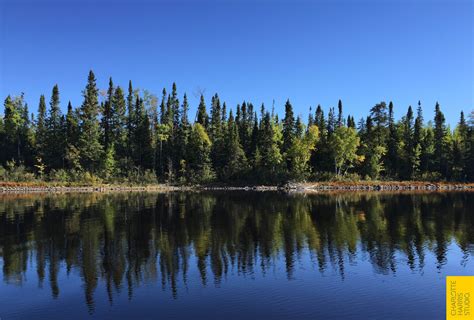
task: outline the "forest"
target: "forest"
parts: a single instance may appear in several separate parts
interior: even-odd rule
[[[285,102],[283,118],[265,105],[255,106],[250,102],[243,102],[232,109],[216,94],[212,96],[209,109],[202,93],[194,120],[190,118],[187,95],[179,97],[174,82],[170,92],[164,89],[160,98],[147,91],[134,88],[130,80],[127,89],[115,85],[110,77],[108,90],[99,91],[94,73],[90,70],[84,91],[82,104],[76,108],[69,101],[66,114],[62,113],[59,86],[53,87],[48,107],[45,95],[40,95],[37,113],[31,113],[22,93],[18,96],[7,96],[4,102],[4,114],[0,121],[0,181],[46,182],[94,184],[105,183],[150,184],[154,183],[191,184],[223,183],[228,184],[274,184],[290,181],[348,181],[371,180],[474,181],[474,110],[467,117],[461,110],[459,121],[453,129],[448,125],[438,103],[434,106],[434,116],[426,121],[420,100],[413,109],[411,105],[399,120],[394,119],[394,103],[380,102],[371,107],[368,116],[357,121],[350,115],[344,115],[342,101],[338,101],[337,108],[330,107],[326,115],[320,104],[314,109],[310,107],[307,119],[295,114],[290,99]]]

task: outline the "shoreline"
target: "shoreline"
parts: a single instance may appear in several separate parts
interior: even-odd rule
[[[345,192],[369,191],[373,192],[392,191],[474,191],[474,183],[429,182],[413,181],[363,181],[361,182],[313,182],[287,183],[283,185],[242,185],[238,186],[234,185],[202,185],[186,186],[161,184],[138,186],[114,185],[82,186],[52,185],[44,184],[0,182],[0,194],[23,193],[68,193],[123,192],[164,192],[187,191],[277,191],[307,193],[340,191]]]

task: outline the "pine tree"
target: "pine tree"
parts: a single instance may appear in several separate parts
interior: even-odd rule
[[[132,147],[133,149],[133,139],[135,127],[134,110],[134,95],[133,88],[131,80],[130,79],[128,87],[127,104],[127,145],[128,153],[130,156],[133,152]]]
[[[123,89],[119,86],[115,89],[111,102],[111,121],[110,123],[111,139],[114,144],[115,148],[115,154],[118,159],[126,157],[127,151],[127,127],[126,104]]]
[[[279,179],[283,157],[280,150],[281,138],[281,133],[279,130],[278,124],[273,123],[269,113],[267,112],[262,120],[262,128],[260,138],[255,157],[256,176],[265,181],[274,181]]]
[[[189,107],[186,93],[184,95],[180,113],[181,115],[180,123],[176,137],[177,137],[175,146],[176,158],[177,163],[186,164],[187,158],[187,151],[189,139],[190,130],[191,130],[188,118],[188,113]],[[181,172],[182,177],[185,181],[185,176],[186,172]]]
[[[241,179],[245,176],[247,168],[247,159],[244,151],[240,143],[238,129],[233,117],[232,111],[231,109],[227,126],[228,127],[227,134],[225,137],[225,148],[224,152],[225,158],[225,163],[222,176],[225,180],[232,181],[237,181]]]
[[[6,160],[12,160],[18,162],[22,161],[21,154],[20,128],[22,125],[22,115],[21,110],[18,106],[18,104],[13,101],[10,95],[8,95],[4,102],[4,117],[5,139],[6,146],[5,151],[5,156]]]
[[[442,175],[446,175],[447,171],[447,160],[445,140],[446,132],[445,118],[443,114],[440,109],[439,103],[436,103],[435,110],[435,116],[434,120],[435,124],[434,131],[434,159],[437,171]]]
[[[414,159],[414,155],[413,130],[413,113],[412,108],[413,107],[409,106],[406,116],[402,120],[403,140],[403,164],[401,176],[404,179],[411,179],[413,175],[413,171],[416,159]]]
[[[44,161],[45,155],[45,150],[47,142],[46,118],[46,106],[45,99],[44,95],[41,94],[38,109],[38,115],[36,123],[36,151],[37,155],[41,160],[39,161]]]
[[[113,82],[111,76],[109,79],[109,87],[107,91],[107,98],[102,109],[102,115],[101,124],[103,135],[102,133],[103,140],[103,144],[104,150],[108,150],[110,145],[115,143],[112,129],[113,125],[112,123],[113,119],[113,105],[114,87]]]
[[[69,169],[80,170],[81,168],[80,161],[80,157],[78,148],[79,140],[79,114],[75,111],[73,109],[71,102],[69,101],[67,109],[66,120],[66,131],[65,135],[66,139],[65,155],[66,165]]]
[[[59,90],[57,85],[53,86],[49,112],[45,122],[46,126],[46,143],[44,147],[45,157],[45,163],[48,168],[55,169],[63,167],[65,146],[64,143],[64,136],[63,127],[61,121],[62,116],[60,107]]]
[[[100,143],[100,125],[97,117],[99,113],[98,90],[96,86],[96,79],[92,70],[90,70],[88,78],[88,83],[83,94],[84,100],[80,109],[80,131],[78,144],[78,148],[81,160],[82,167],[88,171],[95,172],[99,167],[101,157],[102,159],[103,149]]]
[[[394,119],[393,103],[391,101],[389,104],[388,125],[389,127],[389,135],[387,145],[386,168],[387,166],[388,175],[392,177],[397,177],[399,172],[399,153],[398,148],[399,142],[398,131]]]
[[[144,107],[144,103],[142,99],[137,95],[135,105],[133,118],[135,123],[135,129],[133,135],[133,142],[132,146],[133,154],[133,158],[137,167],[140,168],[150,169],[153,167],[153,163],[152,159],[153,155],[152,150],[152,140],[150,126],[150,122],[149,117]]]
[[[314,124],[314,120],[312,112],[312,108],[310,105],[309,110],[308,119],[307,124],[308,122],[308,127],[312,126]]]
[[[381,146],[385,143],[387,135],[388,135],[387,128],[388,115],[387,114],[387,106],[385,102],[381,102],[372,107],[370,111],[370,117],[374,124],[375,124],[372,137],[370,137],[374,139],[374,143]]]
[[[465,170],[468,181],[473,181],[474,179],[474,110],[469,114],[468,135],[466,157]]]
[[[160,105],[160,122],[161,124],[165,124],[166,116],[166,101],[167,93],[165,88],[163,88],[162,93],[162,97]]]
[[[284,139],[283,143],[282,152],[286,153],[291,147],[295,138],[296,134],[295,125],[295,121],[294,117],[293,108],[289,100],[289,98],[286,102],[285,107],[285,116],[283,120],[283,139]]]
[[[327,134],[328,138],[330,137],[335,130],[336,126],[336,120],[333,107],[331,107],[328,114],[327,127]]]
[[[420,170],[421,174],[430,175],[431,177],[431,173],[436,170],[434,157],[435,149],[434,135],[434,131],[430,122],[427,127],[422,130],[421,148],[420,161]]]
[[[417,145],[421,145],[421,135],[423,127],[423,119],[421,103],[422,102],[418,101],[417,116],[415,120],[414,129],[413,144],[414,148]]]
[[[196,120],[196,122],[200,124],[205,128],[207,128],[208,124],[208,115],[206,110],[206,106],[204,98],[205,97],[201,94],[200,98],[200,102],[198,108]]]
[[[338,115],[337,126],[341,126],[344,125],[343,118],[344,120],[343,115],[342,102],[340,99],[338,102]]]
[[[209,130],[209,135],[212,142],[212,147],[211,156],[213,167],[216,172],[218,177],[222,177],[225,160],[225,144],[223,128],[222,119],[220,100],[217,94],[212,98],[211,115]]]
[[[465,119],[464,113],[462,110],[460,114],[460,119],[458,124],[454,132],[453,139],[453,160],[451,164],[451,167],[454,173],[454,178],[457,180],[464,180],[467,178],[469,170],[466,167],[466,163],[468,162],[469,136],[469,129]]]
[[[330,151],[328,143],[328,135],[327,124],[324,116],[324,112],[319,104],[316,109],[315,116],[314,124],[319,128],[320,136],[315,149],[312,153],[311,160],[310,160],[313,172],[318,172],[331,171],[332,167],[332,163]]]

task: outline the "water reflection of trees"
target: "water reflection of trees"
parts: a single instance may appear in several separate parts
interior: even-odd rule
[[[282,259],[289,279],[293,278],[296,260],[309,252],[320,272],[333,267],[343,278],[345,265],[356,262],[357,253],[367,254],[376,272],[384,274],[397,272],[397,263],[406,263],[414,271],[423,271],[427,249],[436,255],[438,269],[445,265],[447,247],[453,239],[464,253],[463,263],[473,254],[474,234],[474,215],[466,209],[474,206],[474,194],[463,193],[415,194],[354,194],[286,195],[271,193],[239,193],[97,194],[4,197],[0,203],[0,255],[3,261],[3,276],[6,283],[22,285],[28,268],[36,267],[40,287],[48,278],[53,298],[60,294],[59,271],[79,272],[84,283],[86,302],[93,309],[93,294],[99,281],[104,281],[111,301],[115,292],[126,289],[131,299],[134,288],[144,282],[157,281],[176,298],[180,280],[186,286],[190,260],[195,261],[203,285],[218,285],[231,269],[241,275],[252,275],[258,269],[264,274],[277,263],[277,259]],[[405,259],[397,258],[401,253]]]

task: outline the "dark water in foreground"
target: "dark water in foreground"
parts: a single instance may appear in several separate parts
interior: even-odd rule
[[[474,193],[354,194],[287,195],[279,193],[231,192],[227,193],[115,194],[0,196],[0,319],[118,318],[255,319],[317,319],[443,319],[445,315],[445,275],[474,275]]]

